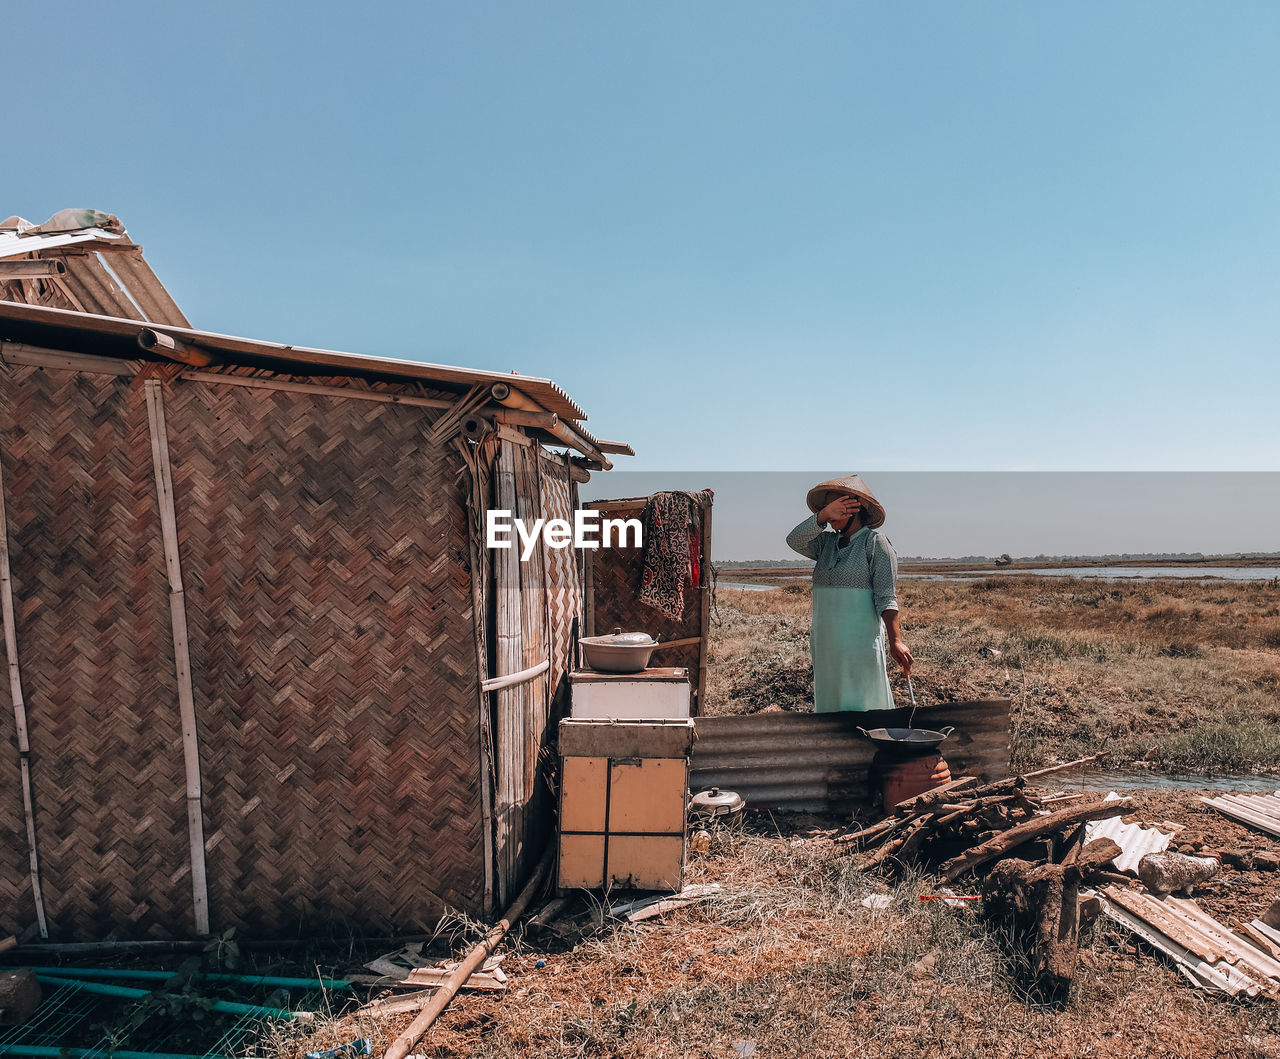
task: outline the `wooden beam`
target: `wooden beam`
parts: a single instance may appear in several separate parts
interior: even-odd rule
[[[183,746],[195,931],[204,936],[210,932],[204,838],[201,802],[201,778],[186,616],[176,519],[176,512],[161,383],[151,378],[145,384],[154,468],[167,574],[170,586],[170,604],[174,646],[174,657]]]
[[[437,409],[451,408],[454,402],[446,400],[405,395],[367,391],[352,388],[293,382],[256,377],[248,377],[215,372],[185,371],[178,376],[183,380],[248,387],[258,389],[357,399],[367,401]]]
[[[496,421],[503,424],[538,428],[551,432],[559,422],[559,418],[555,413],[543,411],[530,411],[501,407],[495,414]]]
[[[602,439],[597,439],[597,445],[601,452],[608,454],[613,454],[634,456],[635,452],[632,446],[628,443],[616,441],[609,441]]]
[[[20,673],[16,627],[16,614],[13,601],[10,557],[7,536],[7,519],[4,502],[3,460],[0,458],[0,613],[2,613],[11,698],[15,717],[20,764],[23,801],[28,843],[29,867],[33,898],[40,935],[45,938],[49,937],[42,892],[34,814],[34,807],[30,769],[30,752],[29,733]]]

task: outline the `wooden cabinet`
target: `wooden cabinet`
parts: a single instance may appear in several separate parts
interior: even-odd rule
[[[608,721],[567,719],[560,722],[560,834],[558,880],[559,888],[678,890],[682,887],[689,759],[693,740],[693,724],[690,720]]]

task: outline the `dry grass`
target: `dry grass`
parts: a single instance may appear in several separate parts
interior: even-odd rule
[[[928,882],[913,878],[891,890],[892,904],[882,911],[864,908],[861,900],[882,884],[851,869],[820,834],[783,824],[778,831],[765,816],[743,833],[720,832],[710,853],[694,858],[689,868],[692,881],[719,881],[724,897],[645,924],[604,926],[567,951],[519,945],[504,964],[512,985],[504,996],[469,994],[456,999],[416,1052],[431,1059],[464,1055],[503,1057],[553,1056],[734,1057],[733,1042],[756,1042],[756,1055],[989,1057],[1060,1056],[1262,1057],[1280,1048],[1280,1013],[1273,1004],[1241,1005],[1197,995],[1166,965],[1134,949],[1128,937],[1106,927],[1091,934],[1073,998],[1061,1009],[1028,1004],[1018,986],[1018,965],[980,918],[917,899]],[[304,1051],[368,1035],[383,1050],[410,1018],[406,1016],[377,1023],[333,1021],[314,1037],[275,1042],[278,1059],[301,1059]]]
[[[1257,582],[1114,582],[1010,576],[971,582],[901,580],[899,587],[906,635],[918,662],[914,682],[920,703],[1004,696],[1014,700],[1014,762],[1027,767],[1099,752],[1110,765],[1142,764],[1166,771],[1280,770],[1280,588]],[[707,710],[713,714],[812,708],[812,676],[808,653],[810,598],[807,583],[788,582],[776,592],[719,591]]]

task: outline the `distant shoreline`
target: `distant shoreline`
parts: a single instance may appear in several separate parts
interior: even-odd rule
[[[1202,558],[1153,558],[1131,559],[1089,557],[1036,560],[1019,560],[997,566],[994,560],[976,562],[944,559],[901,560],[899,566],[900,573],[925,574],[1008,572],[1055,569],[1117,567],[1231,567],[1238,568],[1280,566],[1280,556],[1263,556],[1247,557],[1215,556]],[[743,560],[714,564],[721,574],[779,577],[808,574],[812,564],[805,563],[768,565],[745,565]]]

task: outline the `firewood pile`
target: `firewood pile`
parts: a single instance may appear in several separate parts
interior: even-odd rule
[[[1113,860],[1122,851],[1111,839],[1101,838],[1084,845],[1086,823],[1120,815],[1134,808],[1127,798],[1106,800],[1090,795],[1057,793],[1031,785],[1028,775],[980,785],[975,777],[963,777],[898,804],[884,820],[835,841],[853,850],[855,868],[897,874],[914,864],[949,884],[976,872],[984,915],[1007,926],[1012,940],[1026,950],[1033,977],[1032,990],[1047,999],[1062,999],[1069,989],[1076,965],[1081,889],[1097,883],[1128,880],[1114,871]]]
[[[835,841],[839,844],[857,847],[855,866],[860,870],[879,868],[894,874],[910,863],[919,864],[949,882],[1016,850],[1031,859],[1050,861],[1065,854],[1070,839],[1089,821],[1121,815],[1134,807],[1127,799],[1104,800],[1071,794],[1057,794],[1030,786],[1026,777],[1020,776],[980,786],[974,777],[963,777],[898,804],[884,820]]]

